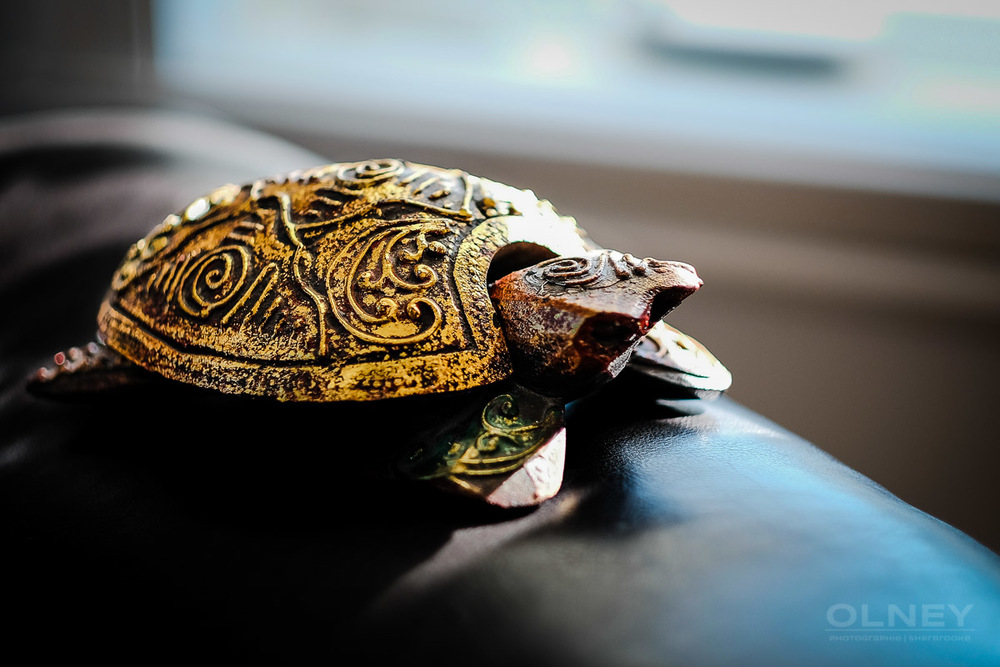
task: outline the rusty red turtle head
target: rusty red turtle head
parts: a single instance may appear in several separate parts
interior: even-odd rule
[[[558,257],[504,276],[491,286],[490,294],[501,318],[516,377],[525,385],[547,395],[566,397],[578,396],[617,376],[627,363],[633,349],[654,325],[703,284],[692,266],[683,263],[636,257],[610,250],[604,250],[578,257]]]

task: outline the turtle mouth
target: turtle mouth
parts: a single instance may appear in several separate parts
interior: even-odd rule
[[[662,292],[653,297],[649,313],[649,323],[652,325],[661,320],[678,305],[676,297],[666,292]]]
[[[695,282],[676,286],[659,292],[653,296],[650,303],[648,319],[648,327],[651,327],[661,320],[689,296],[701,288],[702,281],[696,278]]]

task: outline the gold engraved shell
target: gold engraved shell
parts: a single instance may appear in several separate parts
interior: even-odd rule
[[[593,247],[571,218],[559,216],[549,203],[530,193],[465,173],[390,159],[322,166],[241,186],[227,185],[191,203],[184,211],[173,214],[132,246],[113,278],[112,287],[99,312],[99,328],[107,344],[140,366],[171,379],[225,392],[312,401],[365,400],[465,389],[502,380],[511,374],[510,358],[487,291],[487,273],[497,252],[514,244],[533,244],[527,266],[547,256],[582,254]]]

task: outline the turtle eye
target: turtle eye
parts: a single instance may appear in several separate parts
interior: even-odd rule
[[[487,276],[487,284],[490,285],[507,275],[538,263],[559,256],[546,247],[531,242],[515,242],[500,248],[495,254],[491,262]]]

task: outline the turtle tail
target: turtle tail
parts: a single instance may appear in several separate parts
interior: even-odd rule
[[[91,342],[81,347],[73,347],[53,355],[51,364],[40,368],[29,376],[27,383],[28,390],[37,395],[54,398],[69,398],[118,389],[138,384],[145,384],[156,381],[156,376],[133,363],[101,342]]]

